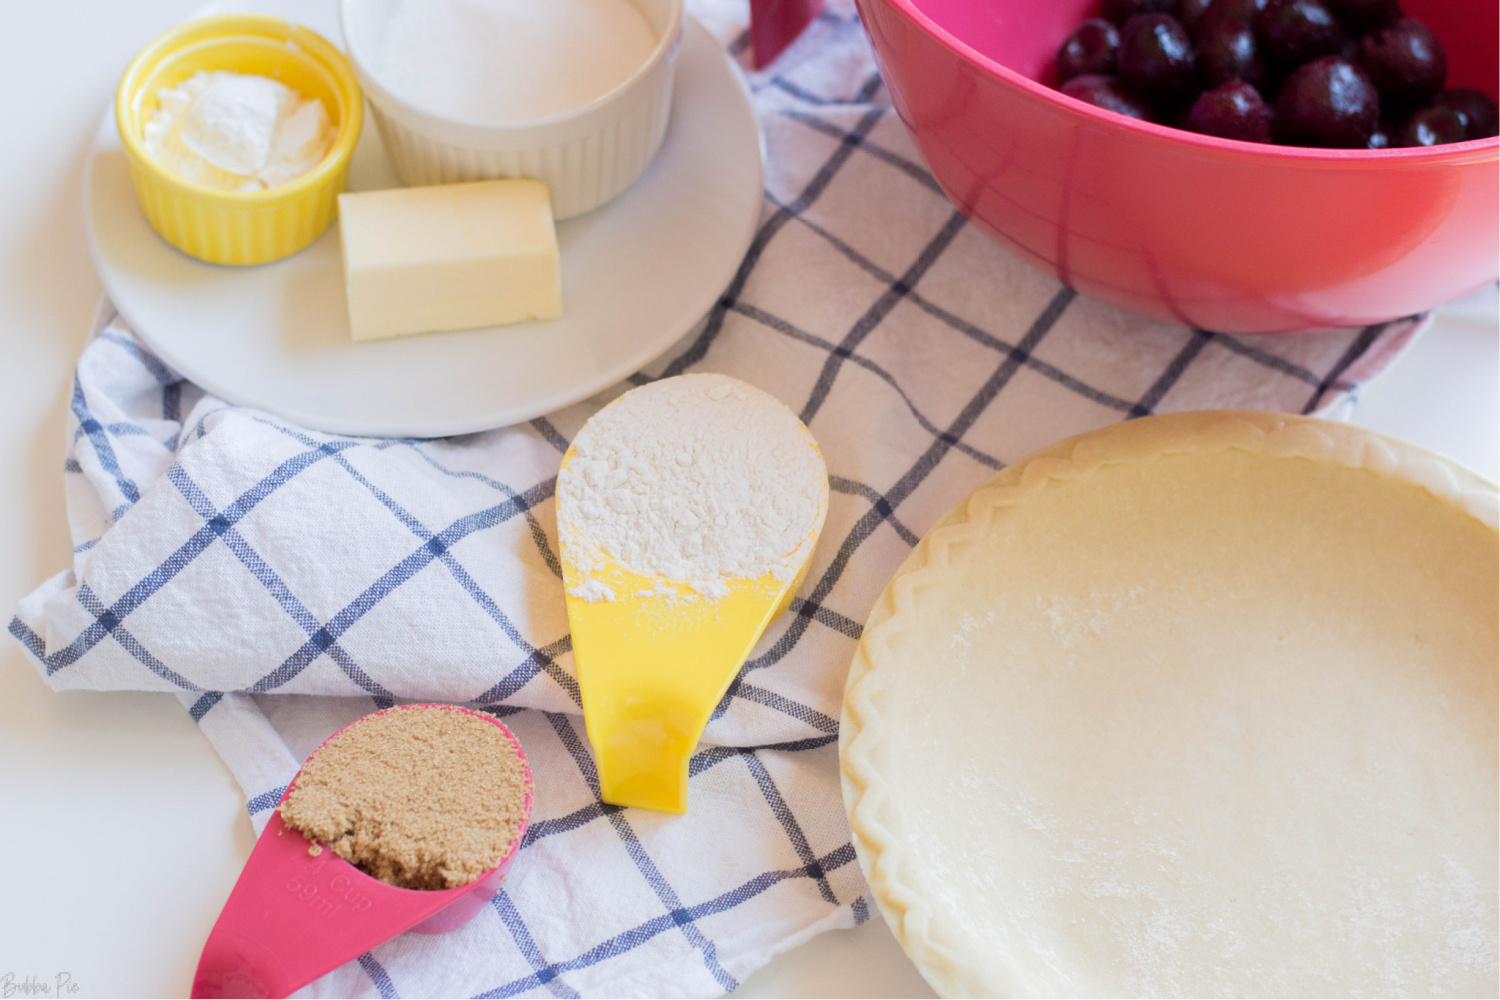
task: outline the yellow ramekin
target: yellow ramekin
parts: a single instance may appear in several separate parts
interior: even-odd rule
[[[140,204],[151,226],[171,245],[197,258],[217,264],[245,265],[269,262],[297,252],[321,235],[336,215],[337,195],[345,186],[350,160],[363,124],[363,95],[344,56],[325,39],[308,29],[276,17],[261,15],[222,15],[188,22],[158,37],[133,60],[121,80],[116,97],[116,120]],[[330,151],[314,170],[280,187],[258,192],[221,192],[187,182],[151,160],[144,147],[143,126],[158,106],[159,94],[202,70],[226,70],[275,78],[308,98],[320,98],[338,132]]]

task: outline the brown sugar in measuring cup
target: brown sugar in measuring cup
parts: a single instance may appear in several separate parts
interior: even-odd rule
[[[293,781],[260,837],[205,946],[193,983],[193,997],[282,997],[405,930],[439,934],[462,926],[487,904],[502,883],[525,836],[532,800],[532,779],[522,747],[508,729],[489,715],[449,705],[408,705],[371,714],[342,729],[315,751]]]
[[[336,734],[310,758],[278,807],[284,822],[374,877],[402,888],[429,890],[453,888],[470,883],[500,862],[524,822],[529,785],[524,762],[512,750],[508,733],[480,715],[431,707],[376,713]]]

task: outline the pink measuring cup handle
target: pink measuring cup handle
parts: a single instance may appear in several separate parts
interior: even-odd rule
[[[525,836],[532,803],[531,779],[524,752],[510,730],[488,715],[455,706],[401,706],[388,712],[420,707],[469,712],[498,726],[510,740],[526,769],[526,797],[521,827],[501,863],[470,884],[446,890],[401,889],[371,877],[325,848],[315,857],[301,832],[285,827],[279,810],[271,816],[209,936],[194,977],[192,997],[283,997],[405,930],[440,934],[462,927],[486,905],[500,887]]]
[[[824,0],[750,0],[750,36],[752,44],[754,69],[761,69],[770,63],[795,40],[822,9]]]

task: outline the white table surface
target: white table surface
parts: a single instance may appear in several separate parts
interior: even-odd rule
[[[48,984],[54,997],[59,974],[78,987],[64,997],[187,995],[198,952],[254,841],[241,791],[177,701],[164,694],[51,692],[8,637],[0,645],[0,857],[0,995],[10,984]],[[61,467],[71,375],[101,291],[85,243],[80,203],[85,148],[129,58],[153,36],[201,6],[204,0],[3,0],[0,4],[0,91],[7,134],[0,159],[0,428],[0,615],[7,623],[20,596],[69,564],[71,547],[63,501]],[[1490,288],[1441,312],[1439,323],[1394,368],[1365,389],[1353,421],[1447,454],[1492,479],[1500,478],[1500,374],[1495,291]],[[925,996],[932,995],[878,918],[853,931],[828,933],[782,956],[745,982],[742,996]]]

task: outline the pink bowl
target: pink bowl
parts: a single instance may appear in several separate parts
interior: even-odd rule
[[[1428,148],[1373,151],[1324,150],[1251,144],[1193,134],[1104,112],[1053,90],[1055,50],[1072,28],[1097,10],[1097,0],[856,0],[894,104],[941,186],[970,219],[1021,258],[1088,295],[1138,313],[1228,333],[1288,332],[1315,327],[1365,325],[1410,315],[1459,296],[1500,278],[1500,138]],[[1405,11],[1426,23],[1446,46],[1450,84],[1496,93],[1500,7],[1494,0],[1404,0]]]

